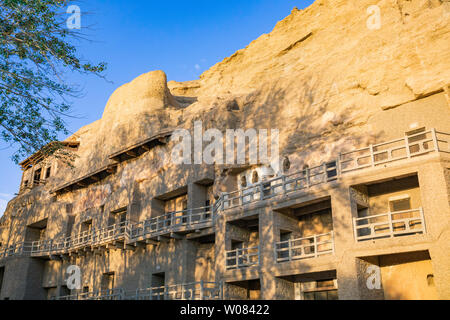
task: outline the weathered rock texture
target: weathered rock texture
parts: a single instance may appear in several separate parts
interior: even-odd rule
[[[292,172],[333,160],[341,152],[402,137],[409,131],[421,128],[450,132],[450,2],[441,0],[357,0],[318,0],[304,11],[295,9],[269,33],[265,34],[202,74],[200,79],[186,82],[167,81],[164,71],[146,73],[117,89],[108,101],[101,119],[82,128],[67,140],[80,142],[73,169],[55,161],[52,165],[53,174],[46,184],[23,192],[9,203],[0,231],[2,243],[8,244],[23,241],[26,227],[47,219],[47,238],[67,236],[67,216],[74,216],[74,234],[83,222],[92,219],[93,225],[102,226],[108,222],[108,213],[127,206],[130,221],[138,222],[161,214],[160,201],[187,192],[189,208],[205,202],[198,190],[213,182],[214,197],[238,188],[237,174],[246,168],[228,170],[218,167],[175,166],[168,161],[172,144],[159,146],[133,160],[120,162],[115,173],[92,185],[56,195],[50,192],[63,185],[113,164],[112,154],[171,128],[192,128],[194,121],[201,120],[204,128],[231,129],[280,129],[280,156],[289,156]],[[379,298],[382,293],[364,289],[364,271],[370,263],[383,263],[365,257],[410,251],[430,252],[440,298],[449,298],[448,248],[449,220],[449,159],[443,156],[437,160],[411,162],[397,167],[386,164],[386,169],[362,174],[323,189],[311,191],[307,199],[331,197],[337,256],[328,260],[282,268],[272,262],[273,242],[280,239],[281,225],[289,229],[289,219],[271,207],[282,204],[268,202],[255,213],[259,223],[258,231],[233,230],[225,214],[214,227],[215,243],[208,242],[200,247],[186,240],[179,240],[134,252],[116,252],[112,250],[98,262],[101,267],[94,267],[97,256],[78,258],[89,277],[86,281],[93,288],[99,285],[98,274],[115,270],[118,284],[131,289],[148,284],[152,274],[165,270],[168,283],[199,280],[253,281],[260,279],[260,284],[246,290],[260,291],[263,298],[292,298],[293,284],[285,279],[301,279],[303,273],[324,272],[331,277],[337,272],[340,298]],[[428,236],[409,242],[387,243],[383,246],[354,247],[352,218],[357,216],[357,206],[349,194],[350,186],[364,184],[418,174],[423,207],[427,216]],[[260,246],[262,252],[261,269],[230,273],[224,271],[224,255],[234,240],[230,234]],[[378,5],[381,21],[380,28],[371,28],[367,23],[374,15],[366,10],[373,5]],[[33,293],[18,286],[16,297],[27,297]],[[35,167],[25,170],[23,180],[31,181]],[[203,264],[191,270],[190,264],[196,254]],[[52,267],[46,263],[42,267],[48,276]],[[8,294],[15,292],[8,283]],[[399,260],[409,261],[409,255]]]

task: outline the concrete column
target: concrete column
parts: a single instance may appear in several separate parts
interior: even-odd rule
[[[277,292],[276,280],[273,274],[273,270],[275,262],[274,251],[275,238],[274,214],[271,208],[264,208],[259,215],[259,239],[260,271],[261,293],[261,299],[266,300],[272,300],[276,298],[276,290]]]
[[[223,281],[223,278],[226,271],[226,261],[225,257],[226,247],[226,222],[224,216],[221,214],[219,214],[216,219],[216,226],[215,249],[215,263],[216,281],[219,282]]]
[[[435,160],[424,164],[419,167],[418,174],[421,196],[422,208],[423,206],[427,234],[436,239],[446,230],[449,228],[449,224],[444,222],[450,221],[449,193],[444,169],[439,161]]]
[[[356,300],[360,299],[358,283],[358,270],[355,257],[347,252],[353,247],[355,243],[353,225],[353,219],[357,214],[357,210],[356,203],[351,199],[349,186],[341,185],[341,187],[330,190],[334,236],[335,254],[338,262],[337,269],[337,275],[339,299],[346,300]]]

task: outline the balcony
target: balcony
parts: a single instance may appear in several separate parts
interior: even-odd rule
[[[297,260],[315,258],[324,255],[334,254],[334,232],[328,232],[330,233],[321,234],[308,237],[302,238],[279,242],[275,244],[275,251],[276,261],[279,263],[296,261]]]
[[[254,247],[250,248],[240,248],[232,250],[226,252],[226,266],[227,270],[247,268],[248,267],[259,265],[260,258],[259,255],[259,247]]]
[[[120,241],[125,242],[129,237],[130,224],[129,221],[124,221],[119,223],[111,225],[101,229],[94,230],[92,233],[92,239],[91,246],[100,246],[112,242],[116,241]]]
[[[130,296],[127,295],[127,299],[132,300],[221,300],[223,296],[222,284],[218,284],[214,282],[206,282],[200,281],[200,282],[178,285],[165,286],[145,289],[137,289],[134,295]]]
[[[310,168],[291,174],[282,176],[264,181],[255,185],[236,191],[224,194],[222,201],[223,201],[222,208],[224,210],[272,198],[278,195],[292,192],[309,188],[316,185],[336,180],[338,172],[337,162],[330,162],[322,165]]]
[[[390,141],[347,152],[340,153],[336,160],[325,163],[315,167],[307,168],[301,171],[267,180],[243,189],[223,194],[219,201],[218,206],[221,210],[225,210],[269,199],[278,195],[287,194],[296,191],[309,189],[311,187],[333,181],[345,174],[359,170],[375,167],[402,160],[416,157],[436,152],[450,153],[450,134],[433,130],[421,132]]]
[[[0,248],[0,260],[3,259],[10,257],[18,256],[29,255],[31,251],[31,247],[29,243],[23,242],[22,243],[18,243],[8,246],[4,248]]]
[[[121,241],[125,242],[129,237],[129,220],[100,229],[82,232],[77,235],[70,237],[52,240],[42,240],[29,243],[29,251],[33,257],[63,254],[73,250],[81,249],[90,246],[100,246],[115,241]]]
[[[219,300],[223,299],[223,288],[221,283],[209,282],[200,281],[200,282],[151,288],[144,289],[140,289],[130,292],[125,292],[124,289],[120,288],[93,291],[91,292],[81,293],[65,296],[53,297],[53,300],[187,300],[191,301],[196,300]]]
[[[79,293],[72,295],[56,297],[51,298],[54,300],[124,300],[125,293],[123,289],[120,288],[116,289],[98,290],[96,291],[83,293]]]
[[[418,234],[424,234],[426,231],[423,211],[422,207],[417,209],[392,212],[358,218],[354,218],[354,227],[355,239],[359,242],[386,238],[390,238]]]
[[[374,167],[392,162],[423,155],[434,152],[441,152],[450,153],[450,134],[433,130],[421,132],[390,141],[343,153],[339,155],[340,172],[345,173],[370,167]]]
[[[141,240],[164,234],[169,234],[175,232],[191,231],[212,226],[214,222],[215,213],[212,206],[185,210],[166,214],[140,222],[132,226],[131,231],[131,240]]]

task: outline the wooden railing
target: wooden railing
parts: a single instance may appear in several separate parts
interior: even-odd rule
[[[256,265],[259,265],[260,260],[259,253],[259,247],[253,247],[251,248],[245,248],[226,251],[226,266],[227,270],[244,268]]]
[[[275,255],[277,263],[288,262],[302,259],[315,258],[323,255],[334,254],[334,235],[333,231],[328,233],[315,235],[308,237],[279,242],[275,244]]]
[[[422,208],[417,209],[392,212],[357,218],[354,218],[354,228],[355,238],[358,242],[363,241],[385,238],[389,238],[413,234],[420,234],[426,232],[424,217]]]

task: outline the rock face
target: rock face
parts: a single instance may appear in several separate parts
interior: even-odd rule
[[[278,23],[271,33],[265,34],[202,74],[199,80],[180,82],[170,81],[167,87],[165,74],[161,71],[150,72],[117,89],[109,100],[101,120],[80,130],[75,136],[84,136],[90,146],[85,157],[80,155],[80,162],[85,162],[86,157],[90,158],[89,167],[98,166],[94,164],[119,146],[125,146],[167,127],[191,127],[194,120],[202,120],[207,127],[228,128],[256,128],[279,129],[281,133],[281,149],[284,154],[309,149],[304,162],[317,158],[310,145],[317,144],[321,160],[335,151],[397,136],[398,132],[388,123],[381,125],[390,115],[382,112],[443,91],[450,82],[450,62],[449,2],[436,0],[402,0],[382,1],[377,4],[378,11],[367,10],[374,4],[369,0],[355,3],[337,0],[317,1],[305,10],[294,9],[290,15]],[[380,24],[375,28],[370,24],[379,20]],[[75,167],[83,167],[81,163]]]
[[[244,165],[175,165],[169,161],[175,142],[166,140],[166,134],[176,128],[193,130],[195,122],[201,121],[204,130],[214,128],[221,132],[231,129],[279,130],[280,154],[285,171],[305,177],[315,165],[325,170],[319,183],[327,184],[306,194],[275,195],[269,201],[227,214],[223,214],[204,228],[159,234],[143,239],[131,239],[91,247],[92,256],[84,255],[87,249],[70,253],[68,259],[82,264],[91,288],[104,286],[98,275],[110,276],[114,269],[120,285],[130,290],[149,283],[164,270],[168,283],[175,284],[197,281],[226,281],[236,283],[249,280],[247,287],[269,299],[294,297],[294,285],[283,279],[298,277],[303,271],[324,273],[325,279],[338,278],[340,298],[380,298],[384,293],[367,291],[363,274],[370,264],[382,265],[382,255],[406,252],[415,245],[418,257],[400,256],[400,261],[423,260],[425,277],[431,274],[431,255],[439,296],[449,298],[448,250],[449,216],[449,167],[450,123],[450,2],[441,0],[392,0],[372,1],[318,0],[304,10],[295,9],[268,34],[263,35],[201,75],[200,79],[184,82],[168,81],[163,71],[149,72],[118,88],[109,99],[101,119],[79,130],[66,141],[78,144],[73,169],[52,158],[25,167],[20,194],[9,203],[6,213],[0,221],[0,243],[12,244],[42,239],[36,230],[46,229],[45,240],[73,236],[92,227],[100,229],[125,212],[125,218],[136,224],[169,214],[173,208],[194,210],[236,194],[236,190],[249,183],[259,184],[262,201],[268,185],[258,180],[260,175],[286,178],[287,173],[273,168]],[[352,251],[355,245],[353,220],[366,208],[382,214],[389,197],[403,197],[402,192],[410,192],[418,204],[424,207],[427,228],[426,235],[381,245],[371,243],[356,253]],[[297,264],[295,268],[281,268],[273,261],[274,245],[288,229],[301,238],[303,224],[310,224],[312,234],[333,231],[336,237],[334,256],[317,264]],[[363,147],[372,152],[369,165],[349,178],[328,181],[329,165],[343,152]],[[262,253],[260,270],[226,270],[226,250],[230,250],[236,239],[242,239],[248,247],[259,247]],[[54,288],[54,283],[47,282],[67,261],[20,260],[29,274],[45,274],[43,288]],[[394,155],[399,146],[393,145],[385,163],[383,159],[375,166],[375,153],[384,148],[376,144],[395,139],[403,144],[404,158]],[[35,291],[23,283],[16,285],[11,279],[28,278],[7,272],[7,292],[22,292],[22,297],[33,296]],[[318,209],[331,210],[320,219],[299,222],[293,211]],[[440,141],[429,140],[422,143],[423,155],[403,143],[424,139],[435,127],[442,136]],[[247,295],[237,286],[228,291],[230,297],[255,296],[254,292]],[[49,167],[52,175],[44,183],[33,183],[37,171],[43,177]],[[435,144],[440,144],[442,155],[438,150],[426,159]],[[389,157],[406,162],[391,165]],[[396,264],[388,262],[384,272]],[[260,289],[253,281],[260,277]],[[374,200],[372,196],[378,192],[383,194]],[[251,196],[241,194],[241,201]],[[337,162],[335,176],[340,175]],[[0,291],[0,298],[8,296]]]

